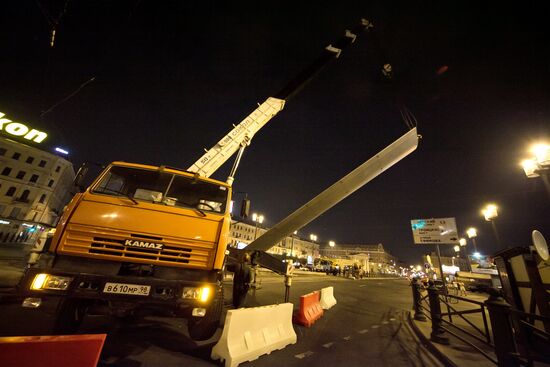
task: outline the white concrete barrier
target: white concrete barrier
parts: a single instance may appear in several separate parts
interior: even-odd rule
[[[261,355],[270,353],[274,350],[278,350],[297,342],[297,337],[292,324],[293,303],[288,303],[283,304],[233,310],[228,310],[221,338],[213,348],[211,354],[212,359],[225,361],[225,367],[234,367],[243,362],[255,360]]]
[[[325,310],[329,309],[334,306],[337,302],[333,294],[333,288],[332,286],[330,287],[322,288],[321,291],[320,301],[321,307]]]

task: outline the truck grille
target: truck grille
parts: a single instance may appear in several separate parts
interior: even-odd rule
[[[73,224],[67,228],[60,245],[60,252],[64,253],[103,259],[144,263],[150,264],[201,267],[207,267],[212,265],[216,247],[216,243],[201,242],[197,240],[153,237],[145,235],[121,233],[102,229],[91,228]],[[140,248],[124,246],[127,239],[164,244],[162,249]]]
[[[96,254],[103,254],[115,256],[121,256],[131,258],[142,258],[183,263],[188,263],[191,256],[192,248],[180,248],[165,245],[162,250],[128,247],[124,246],[124,240],[110,239],[108,238],[94,237],[89,250],[89,253]],[[134,235],[132,238],[139,239],[139,237]]]

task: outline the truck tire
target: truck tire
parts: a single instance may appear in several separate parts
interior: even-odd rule
[[[233,281],[233,292],[232,303],[235,308],[242,307],[245,302],[251,279],[251,275],[250,268],[247,264],[238,264],[235,269]]]
[[[196,341],[209,340],[214,334],[219,326],[223,309],[223,287],[221,284],[216,292],[216,296],[211,305],[207,309],[205,317],[191,317],[188,321],[188,331],[191,338]]]
[[[53,331],[54,335],[73,334],[77,332],[85,317],[88,307],[88,302],[84,300],[74,299],[69,298],[61,301],[56,314],[53,327]]]

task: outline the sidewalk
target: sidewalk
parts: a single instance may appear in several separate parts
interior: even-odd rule
[[[460,367],[465,366],[488,367],[497,365],[483,355],[480,350],[496,361],[496,355],[491,347],[467,334],[460,331],[444,322],[442,326],[453,333],[446,332],[445,336],[449,338],[449,345],[440,344],[431,341],[430,337],[432,329],[432,324],[429,318],[430,314],[429,307],[424,303],[424,312],[427,317],[426,321],[419,321],[413,319],[414,311],[411,312],[411,325],[420,338],[432,351],[435,355],[447,365]],[[459,316],[453,314],[452,319],[452,323],[472,334],[484,339],[486,338],[477,331],[463,319]],[[463,315],[464,318],[469,321],[482,331],[485,331],[483,320],[481,313]],[[457,304],[449,304],[457,311],[461,311],[475,309],[479,309],[479,305],[460,300]],[[473,294],[469,294],[466,298],[479,302],[484,302],[488,297],[487,295]],[[492,332],[490,328],[490,320],[486,309],[485,310],[490,337],[492,341]],[[447,313],[447,306],[441,301],[441,309],[442,313]],[[470,345],[460,338],[467,340],[475,346]],[[449,316],[443,316],[444,320],[449,321]]]

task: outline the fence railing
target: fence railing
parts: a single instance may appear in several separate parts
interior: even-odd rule
[[[469,345],[494,364],[500,366],[516,366],[531,365],[535,362],[541,362],[550,363],[550,333],[537,326],[536,322],[542,324],[550,322],[549,317],[523,312],[512,308],[501,296],[499,291],[492,289],[488,299],[482,302],[455,295],[449,295],[444,289],[436,287],[432,281],[426,289],[416,280],[412,281],[414,319],[418,321],[425,321],[430,318],[432,326],[430,341],[442,344],[450,344],[449,334]],[[482,326],[478,325],[464,315],[481,314]],[[456,304],[460,301],[477,307],[459,310]],[[441,303],[446,306],[448,312],[441,312]],[[463,321],[463,325],[458,325],[458,320]],[[491,354],[488,350],[494,352],[496,359]],[[421,293],[427,290],[427,295]],[[477,343],[468,338],[473,338]],[[469,326],[470,330],[465,329]]]

